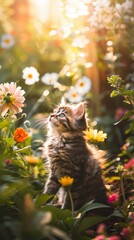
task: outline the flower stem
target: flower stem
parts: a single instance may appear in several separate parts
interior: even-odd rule
[[[125,193],[123,181],[122,173],[120,173],[120,180],[121,188],[121,192],[123,199],[124,204],[126,207],[126,202]]]
[[[74,205],[71,192],[69,187],[68,189],[68,193],[70,198],[71,206],[72,214],[72,218],[74,215]]]

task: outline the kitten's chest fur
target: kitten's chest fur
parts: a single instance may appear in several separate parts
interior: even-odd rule
[[[84,156],[84,160],[88,155],[88,151],[86,147],[86,145],[82,137],[78,136],[79,137],[64,137],[64,135],[56,137],[51,137],[47,143],[46,145],[47,153],[49,160],[53,162],[54,159],[59,157],[63,159],[63,160],[67,159],[67,157],[75,156],[76,157],[80,154]],[[71,159],[70,160],[71,162]]]
[[[92,166],[92,160],[88,149],[85,141],[82,136],[73,136],[65,137],[63,134],[62,136],[52,137],[49,139],[46,146],[47,152],[50,168],[53,172],[54,170],[57,177],[61,177],[65,175],[68,175],[74,177],[80,175],[79,177],[83,175],[87,164],[91,164]]]

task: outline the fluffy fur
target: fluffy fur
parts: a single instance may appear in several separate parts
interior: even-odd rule
[[[69,176],[74,178],[74,182],[71,187],[71,191],[73,199],[75,211],[86,203],[91,200],[101,203],[107,203],[106,190],[102,177],[101,170],[99,163],[100,157],[98,160],[98,150],[93,151],[90,145],[88,144],[83,135],[83,131],[87,129],[87,124],[85,114],[85,103],[81,103],[74,107],[69,105],[64,105],[57,108],[50,116],[48,120],[48,138],[46,142],[46,151],[47,157],[49,164],[49,174],[48,179],[45,186],[45,193],[52,194],[56,194],[59,190],[61,186],[58,181],[61,177],[65,176]],[[70,208],[70,200],[68,195],[66,194],[64,198],[62,206],[64,208]]]

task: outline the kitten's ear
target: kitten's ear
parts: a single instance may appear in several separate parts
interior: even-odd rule
[[[60,105],[63,106],[61,105],[66,105],[67,103],[67,102],[64,96],[61,98],[61,99]]]
[[[77,119],[78,120],[83,118],[85,114],[85,104],[86,106],[85,102],[81,102],[83,103],[79,103],[75,109],[74,107],[74,115],[75,119]]]

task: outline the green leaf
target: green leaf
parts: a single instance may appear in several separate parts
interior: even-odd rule
[[[115,97],[119,95],[120,95],[119,91],[114,90],[113,92],[112,90],[112,94],[111,92],[110,97]]]
[[[31,151],[31,146],[27,146],[16,150],[13,151],[17,153],[22,153],[29,154],[30,149]]]
[[[55,195],[42,194],[38,196],[35,200],[35,205],[37,208],[42,206],[44,204],[49,200],[53,198]]]
[[[122,92],[121,91],[122,95],[129,96],[134,96],[134,90],[127,90],[124,88]]]
[[[121,212],[119,212],[116,208],[113,213],[109,216],[109,218],[114,217],[124,218],[124,217]]]
[[[113,75],[109,77],[107,77],[108,82],[112,87],[116,87],[117,88],[121,87],[124,82],[124,80],[122,80],[122,78],[118,75]]]
[[[106,220],[107,218],[106,217],[96,216],[92,216],[90,217],[85,217],[80,223],[78,227],[78,229],[79,233],[80,233],[93,226],[97,224]]]
[[[5,127],[9,126],[10,122],[8,119],[3,120],[0,124],[0,130],[4,128]]]
[[[7,138],[6,141],[7,145],[12,146],[14,143],[14,139],[12,138]]]
[[[71,210],[66,209],[66,210],[61,209],[57,207],[51,205],[47,205],[43,207],[42,206],[42,210],[49,211],[53,214],[51,215],[55,215],[58,221],[59,220],[63,220],[69,217],[71,217],[72,213]]]
[[[67,229],[74,230],[75,229],[75,225],[74,225],[76,221],[76,219],[71,217],[66,217],[68,218],[64,219],[64,225],[65,225]]]
[[[83,236],[78,239],[80,240],[91,240],[91,238],[86,236]]]
[[[110,206],[103,204],[99,203],[95,203],[92,201],[89,202],[82,207],[79,211],[78,213],[87,213],[85,212],[89,211],[100,208],[110,208]]]

